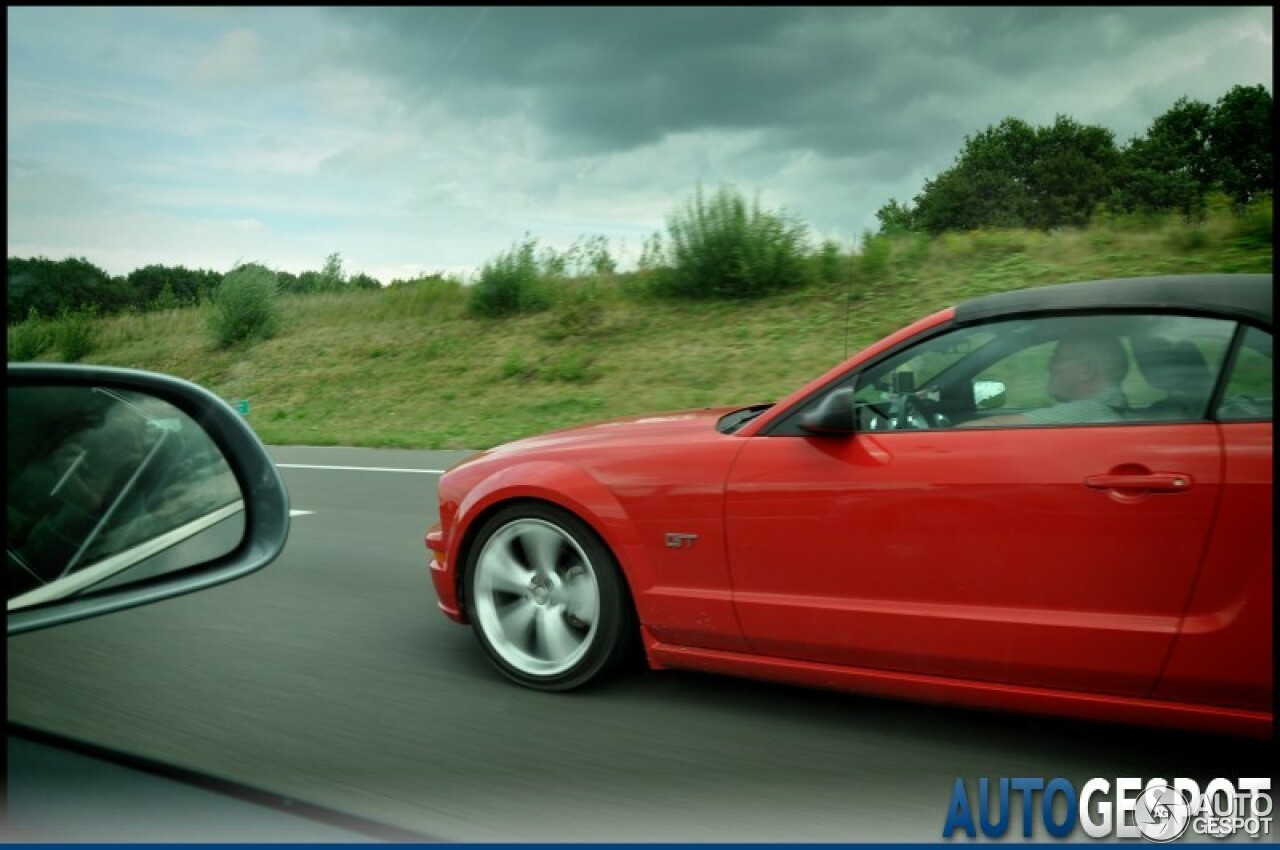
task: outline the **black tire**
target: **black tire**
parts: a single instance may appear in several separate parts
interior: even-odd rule
[[[542,691],[563,691],[578,688],[605,675],[629,654],[636,630],[634,611],[619,566],[606,545],[586,523],[568,511],[543,502],[515,502],[499,510],[485,520],[467,554],[463,579],[464,597],[474,631],[485,652],[504,675],[523,686]]]

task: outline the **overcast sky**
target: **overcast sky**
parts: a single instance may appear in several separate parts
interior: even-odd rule
[[[1268,7],[1068,8],[509,8],[8,8],[8,256],[83,257],[116,275],[153,263],[227,271],[239,260],[295,272],[321,268],[328,253],[340,252],[347,270],[389,280],[432,271],[467,273],[527,234],[561,250],[583,235],[605,234],[623,260],[637,256],[643,240],[701,183],[709,188],[727,183],[807,222],[816,236],[852,245],[891,196],[907,202],[954,160],[966,137],[1011,116],[1042,126],[1059,114],[1109,128],[1123,144],[1184,95],[1213,104],[1235,84],[1272,86],[1273,11]]]

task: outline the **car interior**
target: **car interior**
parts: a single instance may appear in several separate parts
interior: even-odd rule
[[[1013,392],[1008,403],[984,404],[975,398],[974,385],[984,377],[1001,374],[992,367],[1013,363],[1019,354],[1042,345],[1048,349],[1071,330],[1071,322],[1094,321],[1116,333],[1130,353],[1130,368],[1123,387],[1130,403],[1123,417],[1132,422],[1202,421],[1208,417],[1217,377],[1223,368],[1232,329],[1229,323],[1204,321],[1198,338],[1183,334],[1187,328],[1155,317],[1116,317],[1086,319],[1023,321],[995,324],[995,334],[958,332],[965,337],[958,352],[944,343],[956,333],[935,341],[938,351],[928,351],[931,342],[887,358],[856,376],[855,404],[859,430],[910,428],[944,428],[981,418],[1020,412],[1050,403],[1046,396],[1028,404],[1045,381],[1043,367],[1016,366],[1029,392]],[[1270,393],[1246,392],[1230,381],[1216,415],[1230,420],[1270,417]],[[1249,328],[1239,354],[1267,361],[1265,372],[1270,381],[1270,335]]]

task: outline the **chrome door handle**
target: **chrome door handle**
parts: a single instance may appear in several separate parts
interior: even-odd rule
[[[1154,473],[1152,474],[1107,474],[1087,476],[1084,480],[1086,486],[1094,489],[1107,490],[1139,490],[1155,492],[1180,492],[1188,490],[1193,484],[1190,475],[1175,473]]]

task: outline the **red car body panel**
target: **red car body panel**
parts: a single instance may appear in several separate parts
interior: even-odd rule
[[[513,443],[474,458],[442,479],[440,487],[441,522],[447,543],[442,561],[437,557],[432,573],[443,610],[459,619],[457,572],[446,565],[461,564],[463,541],[489,509],[516,499],[539,499],[564,507],[584,519],[602,538],[623,566],[641,621],[664,640],[729,650],[746,651],[734,612],[723,539],[723,482],[732,459],[745,444],[741,438],[717,432],[715,422],[732,408],[689,411],[611,421]],[[666,545],[666,533],[697,534],[698,546],[677,550]],[[678,482],[664,472],[680,469]],[[521,458],[518,463],[508,463],[509,455]]]
[[[1127,423],[1113,427],[868,431],[841,438],[767,435],[797,404],[892,349],[953,322],[953,307],[920,320],[839,364],[730,435],[716,430],[717,419],[735,408],[697,410],[599,423],[511,443],[466,460],[440,481],[440,525],[428,535],[432,576],[441,610],[458,622],[468,622],[460,597],[461,569],[476,531],[495,508],[524,498],[549,502],[575,513],[598,534],[618,560],[634,602],[650,664],[950,703],[1266,736],[1272,724],[1272,423]],[[1165,475],[1179,484],[1168,493],[1085,485],[1097,475]]]
[[[727,482],[727,533],[739,616],[750,647],[761,655],[878,669],[1137,696],[1148,695],[1178,631],[1219,495],[1220,459],[1216,425],[1206,424],[1111,428],[1026,429],[1014,440],[999,430],[904,431],[860,434],[850,439],[753,439],[740,456]],[[1129,466],[1185,475],[1192,483],[1184,492],[1126,497],[1085,487],[1084,478]],[[1152,581],[1151,563],[1160,564],[1159,581]]]
[[[1168,662],[1153,696],[1199,703],[1247,706],[1270,713],[1272,708],[1273,646],[1274,517],[1273,425],[1269,422],[1227,424],[1220,426],[1225,447],[1224,490],[1213,535],[1205,556],[1203,566]]]
[[[1272,732],[1272,712],[1150,699],[1111,696],[873,670],[860,669],[793,660],[734,654],[651,643],[648,650],[656,668],[682,669],[730,675],[829,689],[952,705],[1068,716],[1081,719],[1142,725],[1163,725],[1204,732],[1223,732],[1268,738]]]

